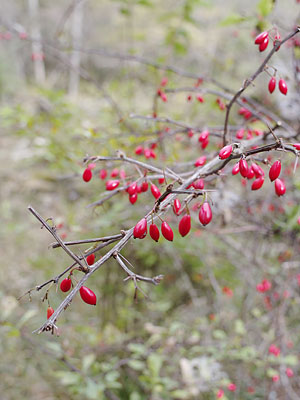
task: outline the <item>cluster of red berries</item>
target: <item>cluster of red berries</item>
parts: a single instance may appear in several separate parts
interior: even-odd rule
[[[79,291],[82,299],[85,303],[92,305],[96,305],[97,299],[95,293],[90,289],[84,286],[82,286]],[[72,285],[72,281],[70,277],[66,278],[61,281],[60,288],[62,292],[67,292],[71,289]]]
[[[259,46],[259,50],[260,52],[264,51],[268,47],[269,41],[269,32],[267,31],[265,31],[261,33],[255,38],[255,42],[254,43]],[[280,33],[279,35],[278,31],[274,37],[274,42],[273,40],[274,47],[277,43],[277,42],[281,40]],[[278,51],[280,47],[280,46],[275,50]]]
[[[157,91],[157,96],[160,97],[163,102],[167,102],[168,98],[167,100],[167,96],[165,92],[160,88]]]
[[[150,159],[151,158],[155,159],[156,158],[156,154],[154,151],[154,150],[157,146],[157,144],[153,142],[149,148],[147,147],[144,148],[144,147],[140,145],[136,147],[135,152],[136,155],[140,156],[144,155],[146,159]]]
[[[90,305],[96,305],[97,301],[97,298],[95,294],[92,290],[85,286],[82,286],[79,290],[80,295],[82,300],[86,303]],[[61,281],[60,286],[60,290],[65,293],[69,291],[70,290],[72,286],[72,282],[71,275],[68,275],[70,276],[66,278]],[[93,253],[86,257],[86,261],[88,265],[93,265],[95,261],[95,254]],[[49,306],[47,310],[47,319],[49,319],[54,312],[53,308]]]
[[[280,350],[275,344],[271,344],[269,347],[269,350],[268,350],[270,354],[272,354],[277,357],[280,355]]]
[[[254,162],[250,167],[245,159],[241,158],[238,163],[236,163],[232,169],[232,175],[237,175],[239,172],[243,178],[251,179],[256,178],[253,182],[251,188],[253,190],[258,190],[263,186],[265,173],[261,167]],[[281,170],[281,162],[277,159],[272,165],[269,171],[269,177],[271,182],[275,181],[275,192],[277,196],[281,196],[285,194],[286,188],[284,182],[279,178]],[[223,160],[228,159],[231,155],[233,150],[232,145],[227,145],[220,150],[219,154],[219,158]]]
[[[288,90],[287,85],[284,79],[280,79],[278,83],[278,87],[281,93],[285,95],[286,95]],[[270,80],[268,85],[268,89],[270,93],[273,93],[276,87],[276,78],[274,75]]]
[[[208,130],[203,130],[205,131],[202,131],[200,135],[199,134],[198,142],[201,143],[201,147],[203,150],[208,146],[209,142],[209,136],[210,134]]]
[[[140,185],[136,182],[127,182],[127,188],[123,190],[129,194],[129,200],[131,204],[135,204],[138,198],[139,193],[147,192],[149,187],[148,183],[145,179]],[[107,192],[117,189],[120,184],[120,179],[110,179],[105,182]],[[84,171],[82,177],[85,182],[89,182],[93,176],[92,169],[96,166],[92,162]],[[114,178],[120,176],[120,178],[125,179],[126,175],[124,170],[119,170],[115,168],[112,171],[110,176]],[[151,184],[151,192],[155,199],[158,199],[161,195],[159,188],[155,184]],[[100,179],[105,180],[108,174],[106,169],[101,169],[99,173]],[[159,178],[158,181],[159,184],[163,184],[165,180],[164,178]]]
[[[245,107],[241,107],[238,112],[240,114],[238,115],[244,116],[242,117],[246,120],[249,120],[252,116],[252,112],[246,108]]]
[[[266,279],[263,279],[261,283],[257,284],[256,289],[258,292],[263,293],[269,291],[271,289],[272,285],[270,281]]]
[[[225,104],[220,100],[222,99],[218,98],[217,97],[216,102],[218,105],[220,110],[223,111],[225,110]]]
[[[254,135],[259,136],[263,135],[263,131],[259,130],[260,129],[255,129],[253,130],[249,129],[245,130],[244,128],[241,128],[237,130],[236,134],[236,138],[240,140],[243,140],[246,132],[246,140],[250,140],[252,139]]]
[[[212,211],[209,203],[206,200],[200,207],[198,216],[200,221],[203,226],[209,224],[212,219]],[[134,228],[133,233],[134,238],[142,239],[146,237],[148,228],[147,223],[147,219],[143,218],[136,224]],[[190,232],[191,228],[191,217],[189,213],[181,218],[178,226],[178,230],[181,236],[184,237]],[[161,225],[161,231],[162,235],[165,239],[169,241],[173,241],[174,237],[173,231],[169,224],[164,220]],[[149,232],[150,236],[154,241],[158,242],[160,235],[160,233],[157,225],[152,221],[149,227]],[[180,215],[181,204],[179,199],[175,199],[173,205],[173,210],[176,215]]]

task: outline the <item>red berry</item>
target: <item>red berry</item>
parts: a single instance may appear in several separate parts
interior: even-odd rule
[[[151,149],[150,148],[150,152],[149,155],[150,153],[150,158],[154,158],[155,160],[156,156],[156,153]]]
[[[179,212],[181,208],[181,203],[179,199],[175,199],[173,205],[173,210],[176,215],[179,215]]]
[[[47,309],[47,319],[49,319],[52,315],[54,313],[54,309],[53,308],[49,306]]]
[[[138,222],[135,226],[133,232],[134,239],[135,238],[143,239],[147,234],[147,220],[148,219],[144,218]]]
[[[204,98],[200,95],[197,95],[196,98],[200,103],[203,103],[204,102]]]
[[[209,136],[209,131],[206,130],[204,131],[200,134],[198,141],[199,139],[199,142],[203,142],[207,140]]]
[[[161,230],[162,234],[167,240],[172,241],[174,236],[173,232],[171,228],[168,224],[168,223],[164,221],[161,226]]]
[[[246,178],[248,174],[248,165],[246,160],[244,159],[240,159],[239,163],[240,173],[244,178]]]
[[[279,196],[281,196],[285,194],[286,190],[285,184],[284,183],[281,179],[277,178],[275,181],[275,193]]]
[[[274,40],[273,44],[274,48],[277,44],[277,42],[281,40],[281,37],[279,33],[278,33],[274,36]],[[278,51],[279,50],[281,46],[280,46],[274,51]]]
[[[255,174],[253,169],[252,166],[250,168],[249,166],[247,178],[248,179],[250,180],[254,178]]]
[[[292,369],[290,368],[286,368],[285,374],[286,372],[287,377],[293,377],[294,375],[294,373]]]
[[[179,227],[178,227],[180,235],[183,237],[187,235],[189,232],[191,228],[191,217],[190,215],[186,215],[182,217],[179,223]]]
[[[146,181],[144,181],[141,186],[141,190],[142,192],[146,192],[148,189],[148,182]]]
[[[259,50],[260,52],[264,51],[267,47],[269,42],[269,37],[267,36],[259,45]]]
[[[200,157],[195,161],[194,166],[196,167],[203,166],[205,164],[206,160],[206,156],[202,156]]]
[[[239,129],[236,134],[236,138],[239,139],[243,139],[244,135],[244,129],[242,128],[243,129]]]
[[[157,186],[153,184],[151,184],[151,192],[155,199],[158,199],[161,195],[161,193]]]
[[[278,160],[274,162],[269,171],[269,177],[271,181],[272,182],[279,177],[281,170],[281,162]]]
[[[100,179],[104,180],[107,176],[107,170],[105,169],[101,169],[99,173],[99,175]]]
[[[163,184],[165,181],[165,179],[163,178],[159,178],[158,181],[159,184]]]
[[[167,77],[163,77],[161,81],[160,86],[164,87],[165,86],[166,86],[168,82],[168,78]]]
[[[190,95],[187,96],[187,100],[189,103],[192,99],[192,96]]]
[[[219,108],[222,112],[225,108],[225,104],[219,99],[216,100],[216,101],[219,106]]]
[[[229,158],[232,152],[232,150],[233,150],[231,145],[228,145],[224,147],[220,150],[219,154],[219,158],[223,160]]]
[[[163,92],[162,91],[160,96],[163,102],[167,102],[167,97],[165,93]]]
[[[232,175],[235,175],[239,173],[239,162],[237,162],[232,169]]]
[[[212,220],[212,213],[211,208],[208,202],[204,202],[201,206],[199,212],[199,220],[201,223],[201,224],[205,226],[206,225]]]
[[[236,385],[233,383],[229,383],[227,387],[229,391],[230,391],[234,392],[236,389]]]
[[[151,158],[151,150],[152,149],[146,148],[144,150],[144,155],[147,159]]]
[[[119,170],[116,168],[115,167],[112,171],[110,176],[113,177],[117,177],[119,174]]]
[[[207,146],[209,143],[209,138],[205,139],[207,140],[202,141],[201,146],[202,149],[204,150]]]
[[[126,177],[126,173],[122,168],[119,173],[119,175],[121,179],[125,179]]]
[[[286,95],[288,90],[286,82],[282,79],[280,79],[278,84],[280,92],[285,95]]]
[[[151,224],[149,228],[149,232],[150,236],[154,241],[158,242],[160,235],[159,229],[158,228],[155,224]]]
[[[261,176],[257,178],[253,181],[251,188],[251,190],[257,190],[261,188],[264,182],[264,176]]]
[[[93,265],[95,261],[95,254],[93,253],[89,255],[86,257],[87,264],[89,265]]]
[[[82,286],[79,291],[80,291],[80,295],[83,301],[88,304],[92,305],[96,305],[97,299],[95,293],[90,289],[84,286]]]
[[[294,147],[297,149],[295,150],[300,150],[300,143],[297,143],[293,144],[293,148]]]
[[[276,85],[276,78],[274,77],[272,77],[269,82],[268,87],[269,92],[272,93],[273,93],[274,89],[275,91]]]
[[[253,134],[251,130],[248,130],[246,139],[249,140],[251,140],[253,138]]]
[[[192,129],[188,130],[188,137],[191,137],[189,138],[193,137],[194,133]]]
[[[255,174],[256,178],[260,178],[258,177],[263,176],[265,175],[263,169],[258,165],[254,163],[253,162],[251,166]]]
[[[193,182],[192,186],[195,188],[193,189],[200,190],[204,189],[204,181],[203,179],[199,179],[197,180],[194,182]]]
[[[135,204],[138,198],[138,197],[137,193],[132,194],[134,195],[129,195],[129,200],[132,205]]]
[[[85,182],[89,182],[92,178],[92,172],[90,168],[86,168],[83,173],[82,177]]]
[[[265,31],[261,33],[257,36],[256,36],[255,40],[255,44],[261,44],[268,36],[269,35],[267,31]]]
[[[136,193],[137,191],[137,184],[136,182],[132,182],[134,183],[130,184],[130,186],[129,186],[127,191],[130,196]]]
[[[119,185],[120,181],[118,180],[108,180],[106,183],[106,190],[110,191],[116,189]]]
[[[71,279],[67,278],[63,279],[60,285],[60,288],[62,292],[68,292],[70,290],[72,283]]]
[[[135,152],[136,155],[142,155],[144,151],[143,147],[140,145],[136,147]]]

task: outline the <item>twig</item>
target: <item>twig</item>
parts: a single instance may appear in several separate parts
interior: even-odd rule
[[[87,272],[89,270],[88,269],[81,261],[64,243],[56,232],[56,227],[50,227],[50,226],[31,206],[28,206],[28,209],[41,223],[51,234],[60,245],[65,251],[80,267],[80,268],[83,272]]]
[[[105,242],[113,240],[117,240],[124,236],[125,235],[121,233],[119,234],[104,237],[89,239],[85,239],[81,240],[64,242],[64,245],[67,246],[83,244],[90,243]],[[51,243],[49,246],[49,247],[56,248],[61,247],[60,243]]]
[[[244,84],[232,98],[230,102],[227,107],[224,125],[223,144],[224,146],[226,143],[226,137],[228,130],[229,115],[232,107],[233,105],[236,101],[247,88],[248,88],[261,72],[263,72],[264,68],[273,55],[279,47],[298,33],[300,32],[300,27],[298,27],[295,31],[291,33],[281,41],[278,41],[272,49],[259,67],[249,79],[245,80]]]

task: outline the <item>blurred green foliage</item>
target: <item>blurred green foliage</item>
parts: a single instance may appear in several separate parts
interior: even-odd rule
[[[59,273],[71,263],[61,250],[48,249],[51,238],[27,212],[26,207],[31,203],[45,218],[53,217],[56,223],[63,223],[61,230],[70,240],[113,234],[130,227],[152,206],[153,200],[149,192],[133,207],[129,207],[127,197],[122,194],[96,209],[86,208],[104,192],[104,184],[96,177],[88,184],[82,183],[83,159],[86,155],[114,155],[117,149],[133,156],[135,145],[155,142],[166,125],[129,118],[130,113],[151,115],[154,96],[163,75],[169,78],[168,88],[193,87],[194,81],[153,67],[122,61],[110,64],[94,59],[84,59],[90,73],[119,106],[122,119],[94,83],[82,81],[78,99],[68,97],[66,84],[67,72],[46,55],[47,72],[55,74],[54,82],[38,88],[32,81],[32,70],[25,64],[23,80],[15,70],[20,43],[13,42],[0,52],[1,181],[0,208],[2,220],[0,232],[3,275],[0,280],[1,392],[2,399],[111,399],[115,400],[214,399],[219,388],[224,388],[226,395],[223,399],[254,398],[248,387],[254,387],[256,399],[264,399],[276,387],[271,378],[280,371],[284,379],[284,368],[289,366],[298,372],[299,327],[299,288],[295,277],[299,269],[299,179],[297,174],[289,178],[289,198],[276,200],[270,186],[264,187],[262,196],[255,197],[248,188],[242,188],[231,176],[228,191],[236,195],[235,199],[216,201],[214,227],[202,230],[194,217],[193,229],[188,238],[182,239],[177,232],[178,218],[169,217],[175,232],[174,243],[167,243],[162,238],[157,244],[148,239],[130,242],[123,253],[134,266],[134,271],[147,276],[165,275],[160,285],[153,287],[140,284],[146,296],[139,292],[137,303],[133,301],[134,288],[132,282],[125,283],[116,263],[110,259],[88,283],[100,299],[97,307],[88,307],[77,297],[59,321],[60,337],[30,334],[45,321],[47,302],[40,302],[44,292],[32,292],[32,302],[26,296],[16,301],[23,293]],[[224,1],[186,0],[179,3],[144,0],[91,3],[84,16],[88,21],[103,14],[113,25],[85,27],[86,47],[94,45],[102,34],[104,43],[126,50],[131,54],[145,55],[154,62],[166,63],[199,74],[209,74],[235,90],[261,60],[255,51],[250,33],[256,26],[271,27],[268,17],[289,27],[294,25],[295,2],[289,1],[291,8],[269,1],[231,3],[224,15]],[[159,104],[159,115],[200,126],[222,125],[225,117],[216,105],[215,96],[207,95],[204,104],[186,102],[186,92],[174,95],[168,94],[168,104]],[[186,141],[171,138],[154,164],[159,165],[163,159],[169,164],[196,159],[199,150]],[[272,281],[272,298],[266,301],[266,296],[256,291],[256,285],[265,277]],[[65,296],[53,286],[48,294],[51,304],[55,309]],[[265,84],[264,80],[249,92],[264,103]],[[282,349],[279,357],[268,354],[268,345],[276,342]],[[64,12],[63,6],[56,1],[53,13],[58,17]],[[276,99],[265,105],[280,113],[280,105]],[[231,381],[237,384],[236,395],[225,389]],[[50,12],[48,6],[41,1],[42,19]],[[241,226],[261,227],[256,231],[238,231]],[[291,380],[290,387],[299,394],[299,382]],[[295,159],[287,155],[284,162],[289,169]],[[208,153],[215,153],[217,142],[208,145]],[[131,167],[125,167],[127,175],[136,173]],[[51,27],[46,24],[45,35],[50,37]],[[224,287],[232,289],[232,296],[223,291]],[[109,171],[118,164],[106,163]],[[28,42],[22,48],[28,56]],[[275,212],[267,212],[272,202]],[[15,6],[22,11],[23,3]]]

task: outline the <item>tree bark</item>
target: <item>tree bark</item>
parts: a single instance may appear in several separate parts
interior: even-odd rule
[[[43,48],[41,42],[41,34],[39,20],[39,0],[28,0],[28,8],[31,21],[31,35],[33,40],[32,43],[32,56],[34,69],[34,73],[35,79],[38,84],[44,84],[46,76],[45,71],[45,67],[43,57]]]

